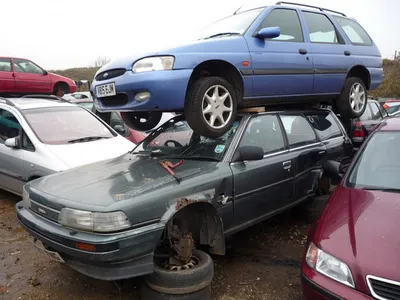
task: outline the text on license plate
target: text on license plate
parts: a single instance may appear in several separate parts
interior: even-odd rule
[[[115,84],[116,83],[109,83],[107,84],[96,86],[96,93],[97,97],[105,97],[112,96],[116,95]]]

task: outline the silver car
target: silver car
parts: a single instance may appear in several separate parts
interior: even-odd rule
[[[120,135],[91,112],[79,106],[65,102],[53,100],[21,98],[9,99],[0,97],[0,188],[21,195],[23,184],[31,180],[71,168],[120,156],[133,149],[135,145]]]

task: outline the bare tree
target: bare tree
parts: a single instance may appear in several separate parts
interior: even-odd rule
[[[98,67],[99,68],[105,65],[109,62],[110,62],[111,59],[107,57],[103,57],[99,56],[94,62],[94,67]]]

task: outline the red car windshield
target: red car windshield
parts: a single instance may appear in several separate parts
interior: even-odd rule
[[[385,132],[377,132],[371,137],[363,151],[358,158],[356,163],[350,171],[346,184],[348,187],[369,189],[384,190],[392,189],[400,191],[400,162],[398,149],[400,149],[400,131],[387,131]]]
[[[80,107],[76,106],[77,107],[60,107],[40,108],[25,110],[24,109],[23,114],[28,123],[40,141],[45,144],[57,145],[78,142],[83,142],[97,139],[110,138],[114,136],[110,130],[105,126],[95,117],[91,113]]]

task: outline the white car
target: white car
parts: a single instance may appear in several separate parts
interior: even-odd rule
[[[120,135],[98,117],[86,109],[76,105],[61,101],[38,99],[22,98],[8,99],[0,97],[0,188],[20,195],[24,184],[28,181],[71,168],[120,156],[135,148],[135,144]]]
[[[89,100],[93,100],[91,95],[90,92],[74,92],[76,93],[65,94],[62,98],[69,101],[72,100],[82,100],[86,99]]]

